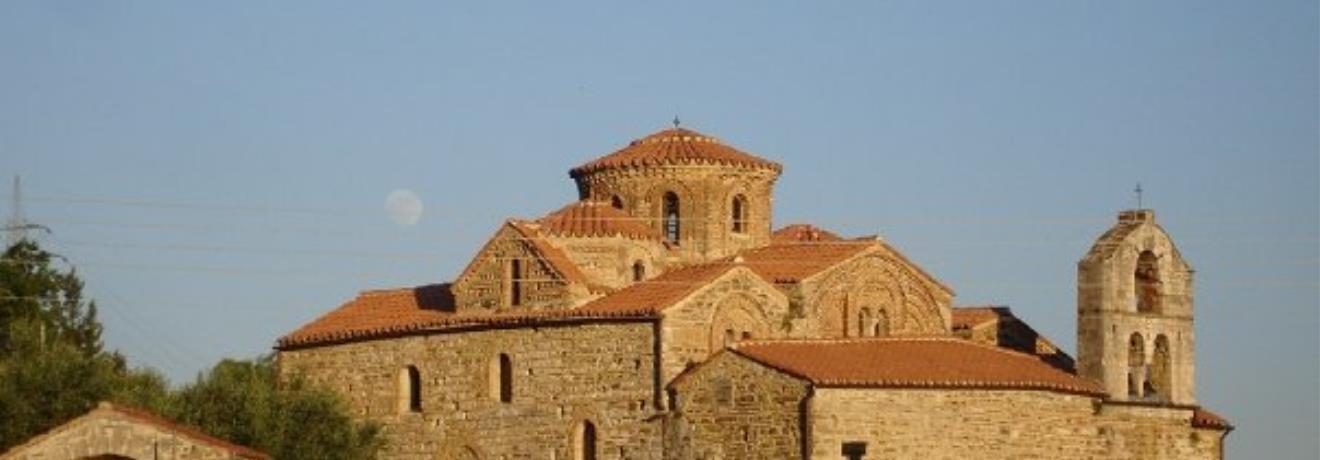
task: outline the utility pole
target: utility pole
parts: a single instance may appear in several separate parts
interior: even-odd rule
[[[4,226],[0,227],[6,234],[6,247],[10,247],[28,238],[28,230],[42,230],[48,233],[51,232],[48,228],[39,224],[28,222],[24,213],[20,175],[14,175],[12,185],[10,215],[7,219]]]

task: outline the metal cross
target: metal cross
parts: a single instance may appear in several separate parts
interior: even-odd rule
[[[1137,209],[1143,209],[1143,193],[1144,191],[1139,181],[1134,190],[1137,200],[1137,205],[1138,203]]]
[[[673,126],[676,128],[678,128],[681,122],[677,115],[676,115],[672,121]]]

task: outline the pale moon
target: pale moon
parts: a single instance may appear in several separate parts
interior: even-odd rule
[[[385,201],[385,209],[389,217],[397,224],[403,226],[410,226],[416,224],[421,218],[423,211],[423,205],[418,195],[410,190],[402,189],[396,189],[389,193]]]

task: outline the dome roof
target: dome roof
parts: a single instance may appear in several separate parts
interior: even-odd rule
[[[716,138],[683,128],[673,128],[660,131],[637,140],[632,141],[629,145],[606,156],[588,162],[571,170],[569,175],[575,178],[604,169],[647,167],[651,166],[708,164],[770,169],[777,172],[783,168],[780,164],[746,153],[724,144]]]
[[[553,235],[567,237],[583,237],[620,236],[636,239],[661,239],[656,232],[639,219],[628,214],[605,203],[593,201],[580,201],[568,205],[538,220],[542,232]]]

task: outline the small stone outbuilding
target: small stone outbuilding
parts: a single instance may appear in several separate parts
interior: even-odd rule
[[[272,457],[264,453],[210,436],[194,428],[177,424],[165,418],[142,409],[103,402],[93,410],[30,440],[0,455],[0,460],[236,460],[268,460]]]

